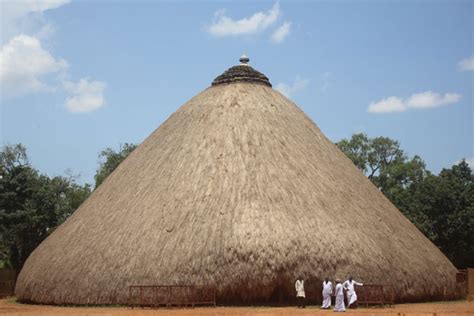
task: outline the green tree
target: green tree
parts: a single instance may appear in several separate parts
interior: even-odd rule
[[[362,133],[354,134],[353,135],[350,140],[343,139],[336,144],[357,167],[365,174],[368,170],[367,161],[368,163],[368,155],[370,148],[370,144],[367,135]]]
[[[29,255],[40,242],[45,239],[52,230],[61,223],[87,198],[91,191],[88,185],[82,186],[76,183],[73,179],[64,177],[56,177],[52,178],[41,174],[29,164],[25,146],[20,144],[12,146],[5,146],[0,153],[0,232],[1,248],[5,252],[8,265],[19,270]]]
[[[366,134],[360,133],[352,135],[351,140],[343,139],[336,144],[357,167],[378,187],[384,191],[389,189],[392,181],[391,174],[394,172],[399,174],[405,172],[403,170],[406,159],[403,150],[400,149],[398,142],[389,138],[385,137],[368,138]],[[424,164],[418,156],[413,159],[422,164],[424,169]]]
[[[95,175],[95,189],[115,170],[118,166],[137,146],[136,144],[124,143],[126,144],[120,146],[119,150],[117,151],[109,147],[102,151],[99,155],[99,167]]]
[[[443,169],[439,175],[434,175],[426,169],[424,161],[418,156],[409,159],[400,148],[399,142],[383,137],[369,138],[364,134],[354,134],[350,140],[344,139],[337,143],[338,146],[391,201],[413,223],[459,268],[474,266],[474,188],[472,171],[464,160],[448,169]]]
[[[431,193],[431,207],[427,215],[433,222],[433,228],[435,235],[434,241],[451,260],[459,267],[470,267],[474,266],[474,176],[471,169],[464,159],[461,162],[449,169],[443,169],[437,177],[432,178],[428,189],[434,190]]]
[[[428,174],[420,181],[407,188],[394,202],[425,235],[429,237],[458,268],[473,267],[474,265],[474,176],[468,164],[464,160],[448,169],[443,169],[438,176]]]

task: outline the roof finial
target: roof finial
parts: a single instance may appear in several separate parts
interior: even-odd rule
[[[249,60],[249,58],[244,54],[240,57],[239,62],[240,60],[240,65],[243,65],[248,66]]]

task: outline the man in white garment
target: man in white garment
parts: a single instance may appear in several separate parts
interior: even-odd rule
[[[323,298],[322,307],[324,309],[329,309],[331,306],[331,297],[333,290],[332,286],[332,282],[327,278],[324,279],[322,286],[322,294]]]
[[[355,286],[363,286],[363,284],[355,281],[350,276],[349,279],[343,283],[343,287],[347,290],[347,294],[348,308],[356,308],[357,296],[356,292],[355,291]]]
[[[304,302],[305,298],[304,283],[303,277],[300,276],[296,281],[295,284],[296,295],[298,303],[298,308],[305,308],[305,304]]]
[[[334,311],[337,312],[345,312],[344,295],[343,285],[342,285],[340,280],[338,279],[336,279],[335,296],[335,306]]]

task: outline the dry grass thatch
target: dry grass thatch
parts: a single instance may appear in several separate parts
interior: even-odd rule
[[[19,299],[45,303],[102,304],[127,302],[127,285],[148,284],[212,283],[218,286],[217,300],[222,303],[252,303],[294,299],[294,278],[300,275],[305,276],[307,297],[315,299],[320,295],[320,281],[326,276],[344,278],[350,275],[363,282],[395,284],[399,301],[455,297],[455,266],[396,209],[295,104],[273,89],[262,84],[232,83],[208,88],[185,104],[155,131],[122,163],[75,213],[35,250],[26,263],[18,278],[16,293]]]

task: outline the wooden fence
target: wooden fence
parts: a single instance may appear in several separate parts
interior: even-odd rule
[[[16,276],[16,272],[15,270],[7,269],[0,269],[0,298],[14,295],[14,291]]]
[[[470,301],[474,301],[474,268],[468,268],[467,271],[467,299]]]
[[[193,307],[197,305],[209,305],[216,306],[216,290],[215,286],[203,285],[148,285],[144,286],[138,285],[129,286],[129,295],[128,304],[131,308],[138,306],[143,307],[147,306],[152,307],[169,307],[176,306]]]

